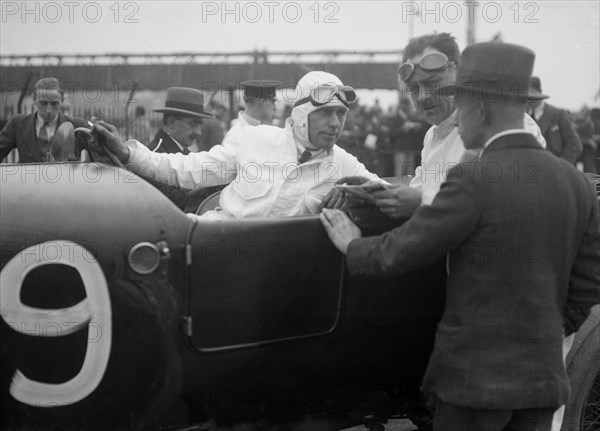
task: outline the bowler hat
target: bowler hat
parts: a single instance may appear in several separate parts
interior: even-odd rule
[[[265,99],[270,100],[275,99],[276,95],[276,89],[282,85],[279,81],[269,80],[252,80],[242,82],[241,84],[244,89],[244,97],[248,99]]]
[[[155,112],[168,113],[206,118],[213,118],[214,116],[208,113],[204,112],[204,97],[202,92],[196,89],[184,87],[169,87],[167,91],[166,99],[164,108],[154,109]]]
[[[486,42],[471,45],[463,51],[461,63],[458,68],[455,86],[459,93],[471,93],[487,95],[494,99],[499,97],[510,98],[523,101],[528,100],[540,100],[546,97],[541,94],[530,93],[530,83],[535,57],[534,52],[527,48],[519,45],[495,42]]]

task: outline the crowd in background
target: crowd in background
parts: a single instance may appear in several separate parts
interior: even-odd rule
[[[419,117],[408,101],[386,109],[382,108],[377,98],[372,106],[359,103],[351,105],[338,145],[357,157],[371,171],[383,177],[413,175],[416,167],[420,165],[420,155],[424,137],[430,125]],[[144,143],[149,143],[161,125],[161,115],[155,113],[140,103],[130,106],[127,116],[123,109],[111,107],[72,106],[66,103],[63,109],[67,115],[84,118],[102,118],[116,126],[124,138],[134,138]],[[577,165],[581,171],[600,174],[600,109],[584,107],[580,111],[571,113],[583,145],[583,151],[578,160]],[[224,134],[229,128],[231,116],[226,106],[213,98],[208,101],[206,109],[214,115]],[[274,125],[283,127],[285,119],[289,117],[292,106],[286,104],[279,109],[273,121]],[[8,118],[1,118],[0,129],[4,126]],[[192,151],[198,151],[201,146],[191,147]],[[241,105],[236,110],[244,109]]]

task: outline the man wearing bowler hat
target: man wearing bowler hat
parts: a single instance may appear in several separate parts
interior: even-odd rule
[[[189,154],[189,147],[195,143],[201,135],[201,126],[203,118],[214,118],[212,115],[204,111],[204,97],[202,92],[196,89],[184,87],[169,87],[167,91],[165,106],[153,111],[163,113],[163,127],[158,131],[153,140],[148,146],[152,151],[159,153],[180,153]]]
[[[538,124],[547,143],[547,149],[555,155],[564,159],[574,164],[583,150],[581,140],[577,133],[575,125],[569,115],[567,111],[548,104],[543,100],[550,97],[542,93],[541,82],[538,77],[532,77],[529,86],[530,95],[532,96],[529,102],[529,114]]]
[[[380,236],[363,238],[360,231],[342,211],[325,209],[321,217],[325,228],[336,247],[344,254],[351,274],[376,275],[403,274],[448,255],[448,273],[445,309],[437,330],[435,344],[423,381],[424,390],[435,397],[434,431],[550,430],[554,410],[566,401],[570,390],[562,355],[563,335],[570,335],[579,328],[600,296],[600,212],[595,192],[584,175],[567,162],[542,149],[531,134],[524,129],[528,82],[533,68],[534,52],[521,46],[501,43],[479,43],[465,49],[457,74],[456,85],[447,89],[455,94],[459,133],[466,148],[479,152],[451,169],[431,205],[421,206],[404,225]]]

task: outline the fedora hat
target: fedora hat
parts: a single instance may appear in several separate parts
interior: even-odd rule
[[[176,114],[192,116],[204,118],[214,118],[214,116],[208,113],[204,112],[204,97],[202,92],[196,89],[184,87],[169,87],[167,91],[166,99],[164,108],[154,109],[155,112]]]
[[[533,76],[529,83],[529,91],[528,100],[536,100],[547,99],[549,96],[542,93],[540,77]]]
[[[463,51],[461,63],[458,68],[456,81],[449,93],[460,94],[468,93],[485,95],[492,99],[503,97],[521,101],[532,100],[540,100],[547,97],[540,93],[534,93],[529,89],[535,56],[534,52],[527,48],[519,45],[495,42],[486,42],[471,45]]]

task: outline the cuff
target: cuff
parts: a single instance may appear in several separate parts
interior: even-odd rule
[[[125,142],[125,144],[129,149],[130,153],[129,158],[127,162],[124,166],[129,170],[135,171],[136,166],[139,166],[145,158],[143,154],[150,151],[147,147],[135,139],[132,139]]]

